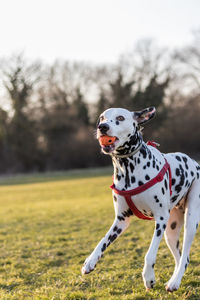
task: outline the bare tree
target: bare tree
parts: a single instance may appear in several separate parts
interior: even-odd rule
[[[3,84],[7,92],[9,100],[11,101],[13,115],[9,121],[8,132],[8,141],[13,152],[18,159],[21,165],[22,170],[28,170],[32,169],[34,165],[40,168],[40,162],[39,155],[37,147],[37,130],[35,130],[35,124],[31,117],[29,109],[29,105],[31,97],[32,96],[35,84],[39,81],[39,75],[40,65],[35,63],[31,64],[27,64],[23,56],[22,55],[18,55],[7,61],[5,61],[3,71]]]
[[[198,30],[193,32],[193,40],[191,44],[179,50],[175,51],[174,55],[174,59],[176,62],[177,66],[176,73],[179,73],[179,75],[182,81],[182,85],[184,81],[184,83],[186,92],[190,92],[191,90],[195,90],[199,91],[200,89],[200,30]]]

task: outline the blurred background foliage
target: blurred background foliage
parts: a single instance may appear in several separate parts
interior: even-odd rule
[[[153,139],[161,144],[160,150],[164,152],[173,151],[181,151],[200,159],[200,31],[196,31],[191,45],[186,46],[181,49],[171,51],[160,48],[151,40],[142,40],[137,43],[132,51],[123,54],[115,64],[105,65],[96,65],[83,62],[69,62],[57,60],[53,65],[46,65],[40,61],[32,62],[27,61],[23,54],[14,55],[0,60],[0,104],[0,173],[6,173],[57,170],[103,166],[111,163],[109,157],[101,154],[95,135],[96,122],[100,113],[110,107],[122,107],[132,110],[140,110],[149,106],[155,106],[157,110],[157,117],[147,125],[144,131],[144,140]]]

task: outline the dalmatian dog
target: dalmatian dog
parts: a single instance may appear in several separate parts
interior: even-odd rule
[[[140,130],[141,126],[154,117],[156,111],[154,107],[150,107],[141,111],[133,112],[120,108],[111,108],[103,112],[100,116],[97,131],[97,138],[104,136],[116,137],[114,143],[110,145],[102,146],[102,152],[111,156],[114,168],[114,174],[113,179],[115,188],[121,191],[127,191],[143,185],[148,182],[158,174],[167,160],[171,170],[171,194],[170,191],[169,172],[165,173],[163,180],[158,182],[148,189],[132,197],[131,198],[138,210],[146,216],[152,217],[155,221],[155,228],[151,243],[145,257],[145,262],[142,274],[143,279],[146,289],[153,288],[155,284],[154,265],[155,267],[157,253],[160,242],[164,234],[166,242],[175,260],[175,268],[172,276],[166,285],[166,290],[172,292],[178,289],[180,285],[182,277],[188,265],[190,248],[200,219],[200,167],[198,163],[185,154],[179,152],[164,154],[152,146],[148,146],[143,140],[142,135]],[[110,229],[98,244],[90,256],[86,259],[82,269],[82,274],[87,274],[94,270],[97,263],[109,245],[117,239],[127,228],[134,214],[128,205],[123,196],[118,194],[113,189],[113,198],[115,213],[115,219]],[[184,236],[182,250],[182,255],[179,246],[179,234],[184,223]]]

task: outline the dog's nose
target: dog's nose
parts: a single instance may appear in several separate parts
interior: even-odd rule
[[[103,124],[99,124],[98,129],[99,129],[101,133],[105,134],[109,129],[109,125],[105,123],[101,123]]]

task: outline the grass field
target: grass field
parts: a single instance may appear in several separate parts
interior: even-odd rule
[[[170,277],[173,271],[174,263],[171,255],[163,240],[160,246],[155,269],[157,282],[154,290],[147,292],[144,288],[141,275],[144,257],[150,243],[154,227],[154,223],[150,221],[144,221],[133,219],[129,228],[106,252],[94,272],[86,276],[81,276],[80,269],[85,259],[90,253],[109,228],[114,218],[114,212],[109,184],[111,183],[111,169],[104,169],[100,170],[91,170],[28,176],[20,176],[0,179],[0,274],[0,299],[149,299],[200,299],[200,232],[197,233],[191,252],[191,262],[182,281],[180,289],[173,294],[169,294],[165,291],[164,284]]]

